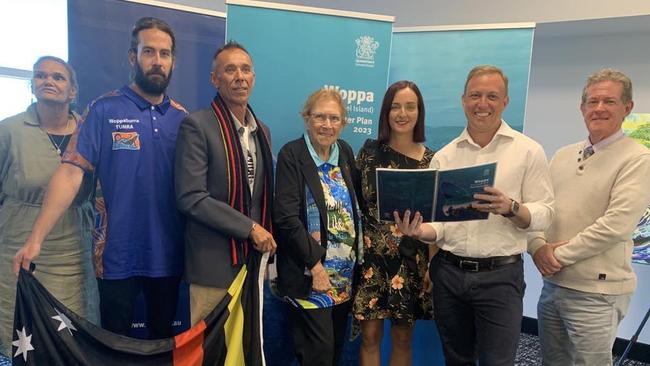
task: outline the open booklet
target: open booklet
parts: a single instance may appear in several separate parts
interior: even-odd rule
[[[473,198],[473,194],[484,192],[483,188],[487,186],[493,186],[496,169],[496,163],[490,163],[449,170],[423,169],[400,169],[376,168],[378,220],[394,222],[393,211],[398,211],[401,217],[408,208],[414,214],[417,210],[422,215],[425,222],[434,221],[462,221],[487,219],[489,213],[476,211],[470,204],[478,201]]]

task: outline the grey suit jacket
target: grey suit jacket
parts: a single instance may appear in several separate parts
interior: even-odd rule
[[[242,265],[233,266],[232,261],[230,239],[243,240],[248,237],[254,221],[260,222],[264,175],[269,173],[263,163],[262,153],[258,143],[255,179],[249,210],[251,218],[228,205],[228,182],[226,156],[226,150],[222,141],[220,126],[211,107],[192,113],[184,119],[178,132],[175,163],[175,186],[178,209],[186,216],[185,251],[185,277],[191,283],[213,287],[228,288]],[[266,131],[269,137],[268,128],[258,120],[258,126]],[[250,250],[251,255],[258,255],[255,250]],[[251,195],[247,185],[246,194]]]

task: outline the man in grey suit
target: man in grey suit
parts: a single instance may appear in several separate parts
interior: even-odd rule
[[[269,129],[254,115],[248,101],[256,79],[250,55],[242,45],[231,41],[218,50],[213,57],[211,82],[218,91],[209,108],[195,112],[184,119],[178,134],[175,165],[175,186],[178,209],[186,215],[187,223],[185,238],[185,277],[190,283],[190,309],[192,326],[204,319],[226,295],[228,288],[241,268],[252,255],[256,261],[265,252],[274,253],[276,245],[271,233],[272,160]]]

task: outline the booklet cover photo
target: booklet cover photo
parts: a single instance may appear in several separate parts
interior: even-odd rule
[[[420,212],[425,221],[462,221],[487,219],[489,213],[476,211],[471,205],[477,201],[472,195],[483,192],[484,187],[493,186],[496,169],[496,162],[461,168],[445,170],[425,169],[398,169],[380,168],[376,169],[377,189],[377,201],[379,220],[394,222],[393,212],[398,211],[401,217],[407,209],[413,212]]]

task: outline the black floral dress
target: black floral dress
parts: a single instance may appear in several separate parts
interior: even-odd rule
[[[364,233],[363,244],[363,262],[353,307],[354,316],[356,320],[390,319],[393,324],[413,326],[416,319],[432,319],[432,300],[429,294],[424,293],[423,280],[428,264],[428,245],[402,235],[394,224],[378,222],[377,217],[376,190],[376,168],[402,168],[407,169],[428,168],[435,152],[426,148],[423,158],[419,161],[406,156],[394,150],[387,145],[368,139],[358,154],[357,165],[361,174],[361,185],[364,202],[363,229]]]

